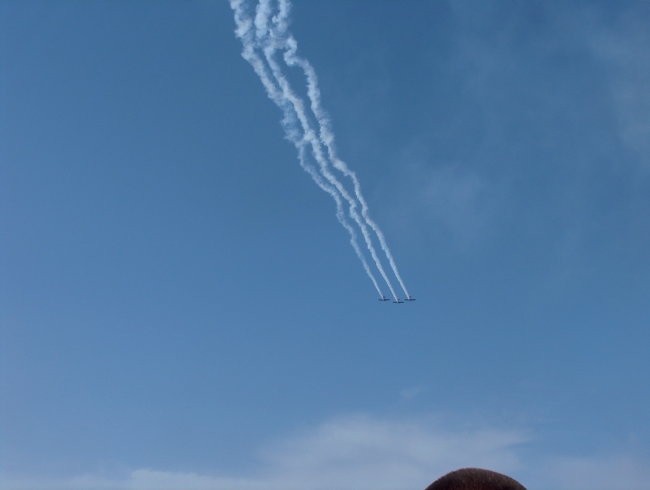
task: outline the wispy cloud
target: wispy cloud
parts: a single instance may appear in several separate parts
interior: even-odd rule
[[[545,480],[545,487],[550,488],[583,490],[610,490],[615,489],[638,490],[650,490],[650,467],[647,460],[643,461],[637,457],[626,455],[612,455],[608,456],[584,457],[566,457],[549,460],[546,477],[540,475],[539,480]]]
[[[447,472],[460,467],[475,466],[488,468],[511,475],[530,488],[562,490],[650,490],[650,466],[640,458],[622,454],[574,457],[563,456],[560,451],[554,455],[535,453],[531,448],[535,443],[528,430],[485,427],[450,429],[433,417],[391,419],[358,415],[329,420],[306,431],[285,437],[261,449],[258,453],[260,464],[248,474],[215,473],[210,475],[191,472],[168,471],[142,468],[120,475],[82,475],[65,478],[20,478],[0,474],[0,488],[11,490],[306,490],[416,490],[425,488],[430,482]]]
[[[422,190],[421,198],[425,208],[437,222],[442,224],[462,243],[469,244],[487,224],[488,200],[489,187],[485,179],[468,169],[453,165],[448,165],[430,169]]]
[[[427,391],[427,388],[420,386],[411,386],[404,389],[400,391],[400,398],[403,400],[411,400],[421,395]]]
[[[417,220],[424,230],[435,230],[436,234],[464,249],[470,249],[475,245],[483,242],[496,214],[501,206],[500,185],[492,181],[489,177],[461,164],[437,162],[433,164],[430,159],[416,150],[408,149],[402,157],[401,187],[397,191],[398,196],[408,195],[410,203],[418,209],[418,214],[408,213],[398,205],[401,201],[396,202],[394,208],[399,210],[395,218],[400,221]]]
[[[650,168],[650,90],[650,33],[647,27],[650,20],[650,9],[645,1],[632,5],[617,16],[602,21],[588,37],[594,55],[606,64],[613,109],[617,118],[617,124],[622,142],[640,158],[642,164]]]
[[[56,490],[60,489],[109,490],[310,490],[420,489],[445,472],[461,466],[483,466],[506,472],[513,472],[519,467],[518,446],[528,439],[522,431],[488,428],[452,431],[443,428],[433,419],[393,420],[360,415],[330,420],[302,433],[287,437],[260,450],[261,465],[249,475],[214,475],[138,469],[122,477],[80,476],[64,479],[24,479],[0,477],[0,486],[9,490]]]
[[[407,139],[398,154],[397,196],[389,196],[394,213],[391,220],[417,234],[421,230],[434,230],[435,241],[446,240],[463,247],[484,242],[488,234],[503,235],[512,232],[511,224],[532,223],[535,228],[546,228],[544,239],[565,254],[579,249],[592,232],[592,224],[608,218],[598,204],[611,198],[611,189],[622,190],[620,200],[612,203],[621,213],[639,213],[636,202],[647,202],[647,186],[631,185],[640,169],[650,170],[650,29],[650,8],[647,2],[603,3],[521,3],[509,9],[498,3],[472,4],[449,1],[450,42],[448,48],[431,43],[436,49],[422,59],[433,60],[435,77],[429,81],[436,90],[422,92],[423,107],[446,116],[444,120],[433,117]],[[622,202],[632,203],[627,210]]]

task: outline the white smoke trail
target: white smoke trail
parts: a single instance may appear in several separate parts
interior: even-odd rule
[[[334,167],[352,180],[356,197],[361,204],[361,211],[364,219],[375,233],[386,256],[393,272],[406,296],[411,297],[402,279],[384,235],[380,228],[369,215],[369,209],[361,189],[360,183],[355,173],[337,156],[334,135],[329,117],[321,104],[321,96],[316,72],[308,60],[297,55],[297,41],[290,34],[286,40],[286,49],[284,53],[284,59],[289,66],[299,66],[303,71],[307,80],[308,92],[311,108],[320,129],[320,139],[327,149],[328,156]],[[290,4],[288,0],[279,0],[281,5]],[[282,11],[289,11],[286,6]]]
[[[302,168],[309,174],[319,187],[329,194],[334,200],[336,204],[336,215],[339,222],[346,230],[350,236],[350,242],[365,271],[380,297],[383,297],[383,294],[358,244],[356,232],[348,222],[343,211],[343,207],[340,197],[332,187],[323,181],[315,168],[307,163],[305,152],[305,147],[307,142],[304,139],[297,144],[293,142],[298,151],[299,161]]]
[[[279,48],[284,46],[284,39],[279,37],[275,29],[271,29],[270,36],[263,32],[264,37],[257,40],[265,46],[263,50],[266,60],[276,81],[279,85],[286,100],[291,103],[305,134],[305,138],[311,145],[314,157],[318,163],[322,174],[328,182],[334,186],[347,202],[349,206],[350,215],[360,228],[369,251],[377,268],[385,281],[395,300],[397,300],[397,296],[375,250],[366,225],[357,212],[357,202],[345,189],[338,179],[331,173],[328,167],[328,162],[322,152],[320,142],[310,125],[302,100],[293,92],[287,79],[280,67],[273,57],[275,51]],[[258,14],[269,11],[268,6],[269,0],[261,0],[257,10]]]
[[[254,21],[256,29],[255,38],[259,40],[265,38],[268,32],[268,24],[269,16],[271,13],[271,2],[260,1],[256,8],[255,20]]]
[[[316,72],[308,60],[297,55],[297,42],[293,36],[287,33],[288,29],[288,18],[291,8],[291,2],[287,0],[278,0],[278,13],[272,17],[276,37],[281,39],[284,50],[284,59],[288,66],[297,66],[302,69],[307,81],[311,109],[319,126],[319,134],[320,140],[327,149],[328,157],[335,168],[352,180],[356,198],[360,202],[363,219],[373,231],[377,237],[393,272],[406,296],[410,296],[383,233],[377,223],[369,216],[369,208],[361,190],[360,183],[355,173],[337,156],[334,135],[328,115],[321,105],[321,97]],[[270,16],[271,6],[271,0],[260,0],[258,7],[258,14]],[[264,37],[268,35],[268,20],[264,19]],[[364,232],[364,237],[368,245],[369,239]],[[374,255],[375,263],[379,260]],[[364,231],[363,225],[359,225]],[[381,265],[377,267],[381,270]]]
[[[365,271],[379,295],[384,296],[358,245],[356,233],[345,217],[340,197],[334,188],[325,182],[315,168],[307,162],[305,155],[305,146],[307,142],[305,138],[301,138],[295,124],[295,116],[285,98],[275,85],[262,60],[255,51],[255,43],[252,30],[253,22],[244,10],[245,0],[230,0],[230,6],[234,12],[236,28],[235,32],[237,37],[242,41],[243,47],[242,55],[247,62],[249,62],[260,79],[269,97],[283,111],[283,126],[286,136],[294,145],[298,152],[300,165],[310,176],[318,186],[332,197],[336,204],[336,215],[338,220],[350,235],[350,242]],[[266,30],[268,16],[262,9],[258,7],[255,23],[256,34],[263,36]]]

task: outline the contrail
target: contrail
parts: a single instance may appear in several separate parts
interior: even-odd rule
[[[277,83],[280,85],[284,99],[292,105],[305,134],[304,138],[311,144],[313,154],[320,167],[321,172],[328,182],[333,185],[349,204],[351,216],[361,229],[368,248],[377,267],[393,296],[397,301],[397,297],[391,284],[372,245],[372,241],[367,229],[356,211],[356,201],[350,196],[342,185],[328,169],[327,162],[322,153],[319,142],[308,121],[302,100],[292,91],[290,86],[280,67],[273,58],[273,54],[276,50],[279,39],[273,32],[269,38],[268,20],[271,10],[270,1],[263,0],[258,3],[255,16],[256,36],[260,45],[267,45],[264,49],[265,58]],[[276,22],[283,22],[288,11],[289,5],[285,4],[278,17],[275,18]]]
[[[304,138],[311,144],[313,154],[325,179],[337,189],[349,205],[350,215],[360,228],[369,251],[377,268],[385,281],[395,300],[397,300],[397,296],[376,252],[366,226],[356,210],[357,204],[343,186],[329,170],[328,163],[321,150],[321,143],[312,129],[307,117],[302,100],[295,94],[277,62],[273,59],[273,55],[282,41],[271,31],[270,39],[266,36],[264,52],[265,58],[275,79],[279,85],[285,100],[291,103],[305,134]],[[262,0],[257,13],[267,11],[266,2]]]
[[[294,145],[298,151],[300,165],[310,176],[318,186],[332,197],[336,204],[336,215],[338,220],[350,235],[350,242],[365,271],[379,295],[384,296],[374,276],[359,247],[356,233],[345,217],[341,200],[336,190],[324,181],[313,165],[308,164],[305,154],[305,147],[308,141],[306,137],[301,137],[296,127],[294,112],[283,94],[276,86],[268,72],[263,61],[255,51],[255,42],[253,36],[253,23],[248,15],[244,11],[244,0],[230,0],[230,6],[234,12],[236,28],[235,32],[237,37],[242,41],[243,46],[242,57],[249,62],[260,79],[269,97],[283,111],[283,119],[282,123],[286,136]],[[257,35],[264,35],[268,21],[268,15],[259,6],[254,25]]]
[[[393,272],[406,296],[411,297],[402,279],[384,235],[378,225],[370,218],[368,205],[363,195],[359,181],[355,173],[337,156],[334,135],[328,115],[321,105],[321,96],[316,73],[309,61],[297,55],[297,41],[290,34],[286,40],[286,49],[284,55],[284,59],[289,66],[299,66],[303,71],[307,80],[308,92],[311,108],[320,129],[320,139],[327,149],[328,155],[334,167],[352,180],[356,197],[361,204],[362,216],[375,233],[386,256]],[[289,0],[280,0],[280,5],[289,4]],[[289,12],[286,6],[283,10]]]
[[[289,34],[285,40],[285,46],[284,59],[288,66],[297,66],[302,69],[307,81],[310,104],[312,111],[319,126],[319,136],[321,141],[327,149],[328,156],[334,167],[352,180],[356,197],[361,204],[362,217],[375,233],[386,256],[393,272],[406,296],[410,297],[382,231],[369,215],[369,208],[361,190],[360,183],[355,173],[337,156],[334,135],[329,117],[321,104],[321,96],[316,73],[313,67],[308,60],[297,55],[297,42],[293,36]],[[288,17],[291,7],[290,0],[279,0],[279,13],[272,19],[280,36],[286,35],[288,23]],[[270,0],[261,0],[260,9],[266,15],[270,15]],[[268,20],[266,20],[265,28],[268,24]]]
[[[360,183],[355,173],[337,156],[334,136],[329,117],[321,104],[321,96],[316,73],[313,67],[308,60],[297,55],[297,42],[291,34],[287,35],[288,25],[288,18],[291,8],[291,0],[278,0],[278,14],[271,19],[274,24],[277,37],[284,38],[284,59],[288,66],[297,66],[302,69],[307,81],[309,99],[311,108],[319,127],[319,134],[320,140],[327,149],[328,156],[334,167],[352,180],[356,197],[361,205],[361,210],[364,221],[369,225],[377,237],[393,272],[406,296],[410,297],[409,293],[400,274],[384,235],[380,228],[369,215],[369,208],[361,190]],[[257,13],[264,27],[263,32],[259,29],[257,34],[265,36],[268,29],[268,17],[271,11],[271,0],[260,0]]]
[[[324,182],[315,168],[307,163],[305,153],[306,142],[304,139],[297,144],[293,142],[298,151],[299,161],[302,168],[309,174],[319,187],[329,194],[335,200],[336,206],[336,215],[338,220],[350,235],[350,242],[365,271],[380,297],[384,296],[364,256],[360,249],[358,244],[356,232],[348,222],[343,211],[343,207],[340,197],[332,187]]]

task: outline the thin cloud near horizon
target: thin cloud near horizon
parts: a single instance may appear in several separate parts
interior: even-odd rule
[[[632,490],[648,490],[650,472],[639,458],[618,454],[575,457],[558,454],[539,457],[526,450],[527,446],[534,445],[535,439],[530,430],[489,427],[449,430],[433,417],[405,419],[382,418],[361,414],[341,417],[325,421],[300,433],[283,437],[258,451],[259,464],[247,474],[229,474],[223,471],[212,474],[144,468],[139,468],[122,475],[89,474],[60,478],[0,477],[3,488],[10,490],[25,490],[38,488],[42,490],[74,489],[95,490],[331,490],[420,490],[440,476],[457,468],[471,466],[488,468],[513,476],[529,488],[553,488],[557,490],[603,490],[617,488]]]

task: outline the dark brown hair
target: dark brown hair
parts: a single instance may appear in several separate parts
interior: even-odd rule
[[[449,473],[440,478],[427,487],[426,490],[526,490],[524,486],[508,476],[488,470],[475,468],[464,468]]]

